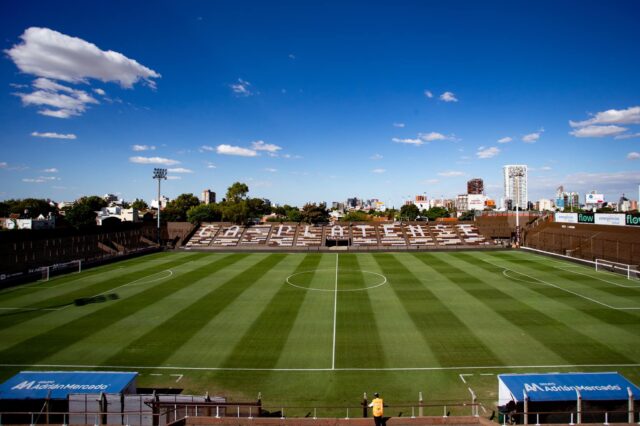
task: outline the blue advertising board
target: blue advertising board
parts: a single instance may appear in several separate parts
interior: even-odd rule
[[[0,399],[43,399],[49,397],[53,399],[66,399],[69,394],[83,393],[87,394],[106,393],[135,393],[135,379],[139,373],[135,372],[89,372],[69,371],[43,372],[25,371],[19,373],[0,385]]]
[[[640,389],[620,374],[615,372],[608,373],[563,373],[541,374],[506,374],[498,375],[499,385],[499,404],[502,405],[510,400],[517,402],[523,400],[525,391],[530,401],[567,401],[576,400],[578,390],[583,400],[601,401],[608,400],[628,400],[628,387],[637,401],[640,397]]]

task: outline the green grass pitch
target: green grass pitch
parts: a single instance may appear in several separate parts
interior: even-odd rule
[[[357,406],[364,392],[381,392],[391,404],[412,403],[421,391],[426,402],[469,400],[470,387],[489,411],[497,400],[497,374],[509,372],[618,371],[636,383],[640,383],[640,282],[583,266],[520,251],[470,252],[323,254],[166,252],[133,259],[0,292],[0,381],[22,370],[133,370],[142,373],[137,385],[182,388],[187,393],[221,394],[236,400],[254,400],[261,391],[265,404],[276,407]],[[78,298],[113,295],[82,306],[72,303]]]

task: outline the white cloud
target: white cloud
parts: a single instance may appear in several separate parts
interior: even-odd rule
[[[439,183],[440,180],[438,179],[428,179],[423,182],[426,184],[434,184]]]
[[[22,181],[28,183],[44,183],[47,181],[44,179],[40,178],[34,179],[36,178],[23,178]]]
[[[171,166],[179,163],[180,162],[175,160],[159,157],[147,157],[135,156],[129,158],[129,162],[140,164],[156,164],[160,165]]]
[[[384,158],[382,155],[376,153],[376,154],[372,155],[374,156],[368,157],[372,160],[380,160]]]
[[[226,144],[221,144],[216,147],[216,151],[218,154],[229,155],[241,156],[248,157],[254,157],[259,154],[254,150]]]
[[[372,173],[381,174],[386,172],[386,169],[382,168],[377,168],[372,170]]]
[[[104,96],[106,95],[106,93],[103,89],[99,88],[96,88],[92,90],[99,95]]]
[[[87,83],[90,78],[106,82],[117,82],[121,87],[130,88],[141,80],[151,87],[155,87],[154,78],[161,78],[160,74],[117,52],[102,50],[95,45],[79,38],[69,36],[47,28],[30,27],[21,36],[22,42],[5,51],[20,70],[24,73],[42,77],[74,83]]]
[[[628,153],[626,158],[630,160],[636,160],[640,159],[640,153],[638,152],[632,152]]]
[[[181,180],[182,178],[181,176],[169,175],[167,177],[168,180]]]
[[[78,137],[74,134],[61,134],[53,132],[46,132],[42,133],[33,131],[30,136],[43,138],[64,139],[69,139],[74,140]]]
[[[458,102],[458,99],[456,98],[454,93],[447,91],[440,95],[439,99],[446,102]]]
[[[422,133],[419,134],[419,138],[423,140],[428,142],[436,140],[453,140],[453,136],[446,136],[440,133],[436,132],[432,132],[424,134]]]
[[[538,170],[543,171],[551,171],[552,169],[552,167],[550,166],[543,166]]]
[[[640,133],[631,133],[629,134],[623,134],[615,136],[614,139],[619,140],[627,139],[636,138],[640,137]]]
[[[200,151],[207,151],[211,152],[215,151],[215,148],[211,146],[204,145],[200,147]]]
[[[498,140],[497,141],[497,142],[502,144],[511,142],[513,139],[510,137],[504,137]]]
[[[48,168],[41,171],[44,173],[58,173],[59,170],[56,168]]]
[[[136,144],[132,146],[132,150],[138,152],[142,151],[155,150],[156,148],[155,146],[145,145],[140,145]]]
[[[170,173],[192,173],[194,172],[190,169],[180,167],[178,168],[169,168],[168,171]]]
[[[433,93],[429,90],[425,90],[424,93],[424,95],[428,98],[433,98]]]
[[[574,190],[580,192],[585,192],[593,189],[593,186],[597,184],[598,190],[607,193],[613,193],[617,195],[624,192],[629,193],[634,190],[637,191],[637,182],[640,181],[640,171],[620,171],[622,172],[602,173],[596,173],[580,172],[566,176],[563,182],[565,187],[570,187]]]
[[[23,106],[28,106],[32,105],[41,107],[38,113],[44,115],[59,118],[68,118],[74,116],[78,116],[85,112],[88,104],[98,104],[99,102],[85,91],[73,89],[44,78],[39,78],[34,81],[33,85],[36,90],[31,93],[15,93],[15,95],[21,98]]]
[[[640,105],[622,110],[618,110],[612,109],[596,113],[593,118],[579,122],[569,121],[571,127],[583,127],[598,124],[640,124]]]
[[[207,162],[207,168],[210,169],[215,169],[217,168],[213,163],[209,162]]]
[[[251,90],[251,83],[240,78],[239,78],[237,83],[228,85],[234,94],[240,97],[246,97],[251,96],[254,94]]]
[[[420,139],[412,139],[408,138],[406,139],[396,138],[392,138],[392,141],[396,143],[409,144],[419,146],[423,144],[425,143]]]
[[[405,123],[394,122],[393,125],[393,127],[399,128],[403,128],[405,127]]]
[[[592,137],[606,137],[616,135],[624,132],[628,129],[626,128],[614,125],[601,126],[599,125],[590,125],[585,127],[579,128],[568,133],[574,136],[579,138]]]
[[[438,173],[439,176],[446,177],[453,177],[464,176],[465,174],[464,172],[460,171],[445,171],[447,172],[442,172]]]
[[[0,168],[6,168],[8,167],[8,163],[6,162],[0,162]]]
[[[295,60],[296,58],[297,57],[293,54],[289,54],[288,57],[290,59]]]
[[[278,171],[278,170],[274,168],[266,168],[263,170],[267,172],[274,173]]]
[[[260,151],[266,151],[270,153],[275,153],[283,148],[280,148],[282,147],[272,144],[268,144],[261,140],[256,141],[252,142],[252,146],[253,150]]]
[[[486,148],[484,147],[480,147],[476,153],[477,157],[481,159],[486,159],[491,158],[499,154],[501,150],[499,148],[495,147],[490,147]]]
[[[539,139],[541,135],[544,131],[542,128],[541,130],[525,135],[522,137],[522,141],[526,143],[534,143]]]

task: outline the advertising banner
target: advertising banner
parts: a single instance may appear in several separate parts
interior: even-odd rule
[[[583,213],[578,213],[578,222],[581,223],[585,223],[594,224],[595,222],[595,214],[592,212],[581,212]]]
[[[625,225],[625,214],[614,214],[600,213],[595,215],[595,224],[606,225],[612,225],[621,226]]]
[[[567,223],[578,223],[578,214],[576,213],[555,213],[555,220],[556,222]]]
[[[585,198],[586,204],[599,204],[604,203],[604,195],[602,194],[586,194]]]
[[[626,214],[625,215],[625,224],[627,225],[636,226],[640,226],[640,213],[628,213]]]

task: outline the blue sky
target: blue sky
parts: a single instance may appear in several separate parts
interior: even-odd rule
[[[502,196],[502,165],[526,163],[529,167],[529,199],[552,198],[558,185],[581,193],[596,189],[615,202],[623,192],[637,200],[640,179],[640,58],[638,54],[640,3],[634,1],[438,2],[162,2],[99,1],[27,2],[0,2],[1,59],[0,64],[0,199],[34,197],[71,200],[83,195],[116,193],[127,199],[153,199],[157,187],[151,178],[153,167],[168,167],[170,178],[162,187],[169,197],[210,188],[222,195],[235,180],[249,184],[251,196],[265,197],[279,204],[342,200],[354,196],[379,199],[398,207],[408,196],[451,197],[466,191],[466,180],[483,177],[488,195],[497,200]]]

